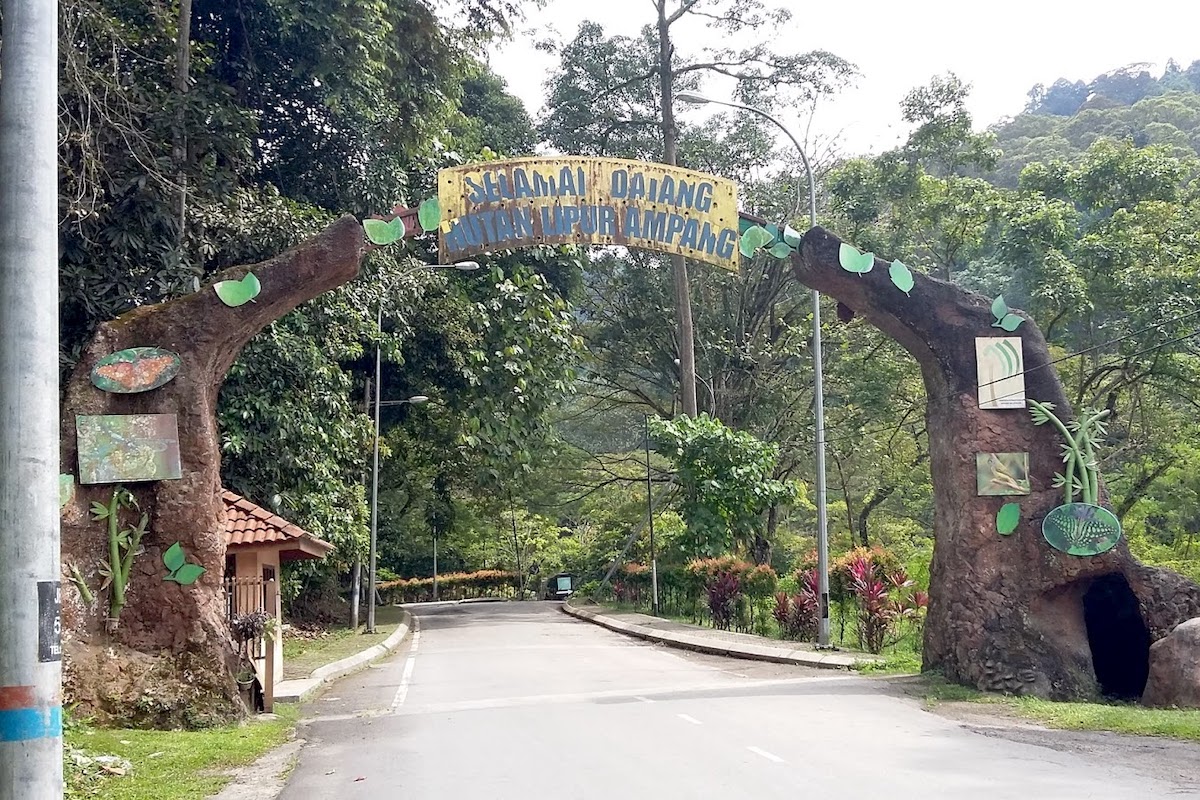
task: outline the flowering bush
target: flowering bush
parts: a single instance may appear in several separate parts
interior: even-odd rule
[[[448,573],[438,576],[439,599],[460,599],[491,594],[502,594],[516,586],[519,579],[517,573],[498,570],[482,570],[470,573]],[[378,587],[386,602],[418,602],[432,598],[433,577],[421,577],[381,582]]]

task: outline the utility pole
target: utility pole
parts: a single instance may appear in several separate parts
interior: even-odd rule
[[[648,422],[649,418],[647,414],[644,418],[645,430],[645,450],[647,505],[652,579],[652,612],[656,617],[659,613],[659,599],[657,565],[654,530],[652,489],[651,482],[650,449],[650,440]]]
[[[375,634],[376,607],[377,551],[379,462],[380,434],[380,406],[381,360],[381,342],[377,342],[375,360],[373,469],[370,534],[368,564],[369,603],[367,610],[366,633]],[[377,333],[382,338],[382,298],[378,305]]]
[[[516,565],[519,596],[518,600],[524,600],[525,582],[525,576],[523,572],[521,553],[518,536],[515,513],[515,507],[511,492],[509,490],[510,511],[511,525]]]
[[[57,800],[63,794],[61,687],[59,464],[57,194],[57,4],[53,0],[2,0],[3,29],[0,33],[0,203],[0,621],[0,799]]]

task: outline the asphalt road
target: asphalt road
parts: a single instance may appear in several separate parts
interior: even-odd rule
[[[490,800],[656,798],[826,798],[844,800],[1130,800],[1138,798],[1200,797],[1197,790],[1107,761],[976,732],[957,722],[923,711],[916,702],[889,692],[878,682],[838,673],[687,654],[632,640],[562,614],[552,603],[457,604],[419,611],[417,635],[394,658],[335,685],[307,708],[306,742],[282,797],[286,800],[313,800],[486,798]]]

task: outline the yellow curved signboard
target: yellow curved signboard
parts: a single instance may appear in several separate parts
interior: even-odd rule
[[[581,244],[627,246],[683,256],[734,271],[738,268],[738,220],[736,184],[727,179],[663,164],[606,158],[563,157],[555,158],[531,158],[473,164],[439,171],[438,192],[441,211],[440,256],[444,264],[484,252],[540,244]]]

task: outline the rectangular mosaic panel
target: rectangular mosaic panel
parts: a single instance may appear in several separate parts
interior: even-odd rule
[[[96,484],[174,479],[180,479],[182,475],[176,415],[172,414],[77,416],[79,479],[81,484]]]
[[[1029,453],[978,453],[976,457],[977,475],[977,495],[984,496],[1028,495],[1031,491],[1029,477]]]

